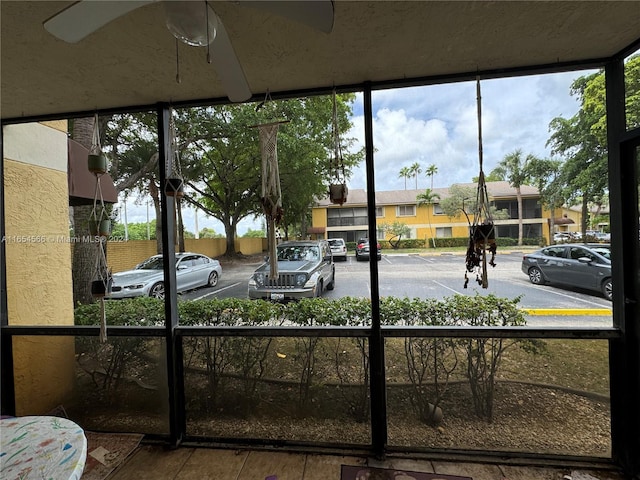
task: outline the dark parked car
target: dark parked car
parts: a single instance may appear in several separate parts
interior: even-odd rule
[[[364,260],[368,260],[370,257],[370,244],[368,238],[362,238],[358,240],[355,252],[356,259],[357,261]],[[377,244],[377,260],[381,260],[381,247],[379,241]]]
[[[612,300],[612,292],[610,246],[603,244],[564,244],[546,247],[533,253],[524,255],[522,263],[522,271],[529,276],[530,281],[534,284],[540,285],[548,283],[582,288],[601,292],[608,300]]]
[[[292,241],[284,242],[277,246],[277,254],[278,276],[274,278],[269,278],[270,266],[268,260],[258,268],[251,277],[248,284],[248,294],[250,299],[261,299],[277,301],[293,300],[308,297],[320,297],[324,290],[333,290],[335,283],[335,268],[330,247],[326,239],[317,241]]]
[[[129,298],[141,296],[148,296],[158,298],[164,298],[164,275],[162,255],[155,255],[140,263],[132,270],[113,274],[113,283],[111,289],[111,293],[107,298],[116,299]],[[192,253],[176,253],[176,277],[178,293],[204,286],[212,287],[216,286],[222,273],[222,269],[219,261],[200,254]]]

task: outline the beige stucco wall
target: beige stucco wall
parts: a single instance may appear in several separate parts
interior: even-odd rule
[[[116,242],[109,242],[107,245],[107,262],[113,273],[119,272],[131,269],[147,258],[157,253],[157,244],[155,240],[134,240],[136,241]],[[226,238],[220,238],[208,239],[185,239],[185,250],[191,252],[204,254],[212,258],[218,257],[222,255],[226,252]],[[235,244],[236,250],[245,255],[250,255],[259,254],[267,248],[262,244],[267,240],[260,238],[242,238],[236,238]]]
[[[4,126],[5,247],[6,251],[8,319],[10,325],[73,325],[73,310],[70,245],[62,240],[69,235],[66,122],[57,122]],[[68,398],[72,392],[75,375],[74,366],[74,339],[65,337],[16,337],[14,341],[14,370],[16,390],[16,413],[20,415],[45,413]]]

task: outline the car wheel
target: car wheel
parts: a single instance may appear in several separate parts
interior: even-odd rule
[[[326,289],[330,291],[334,290],[335,284],[335,269],[332,274],[332,276],[331,280],[327,285]]]
[[[611,279],[607,279],[603,282],[602,287],[602,292],[604,296],[607,300],[612,301],[613,296],[612,293],[612,283]]]
[[[320,280],[317,284],[315,293],[315,297],[317,298],[321,297],[323,290],[323,282],[321,281]]]
[[[538,285],[544,284],[544,280],[543,275],[541,271],[538,267],[533,267],[531,268],[530,268],[528,273],[529,277],[531,283]]]
[[[155,283],[150,289],[149,292],[149,296],[153,298],[164,299],[164,286],[163,282],[157,282],[159,283]]]
[[[216,271],[212,271],[209,276],[208,281],[208,285],[209,287],[213,287],[217,286],[218,282],[218,274]]]

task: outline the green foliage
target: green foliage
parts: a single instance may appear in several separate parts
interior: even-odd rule
[[[396,221],[391,224],[381,223],[378,227],[384,231],[385,233],[389,234],[393,237],[387,241],[391,247],[395,249],[399,248],[400,241],[403,236],[409,236],[411,231],[409,226],[403,222]]]
[[[331,374],[343,388],[337,392],[349,406],[349,412],[358,422],[368,419],[368,388],[369,370],[368,341],[366,337],[328,339],[324,343],[317,337],[298,337],[288,340],[288,356],[278,357],[271,336],[208,336],[185,336],[183,342],[185,368],[206,378],[202,385],[202,408],[217,409],[230,404],[242,415],[248,414],[259,401],[265,387],[266,376],[274,369],[274,361],[289,357],[288,370],[280,373],[297,384],[298,398],[296,409],[314,408],[327,381],[324,376]],[[477,414],[491,420],[494,381],[505,349],[521,343],[525,352],[538,353],[535,343],[504,339],[447,339],[415,336],[404,339],[404,355],[410,384],[408,398],[421,421],[432,424],[438,422],[437,407],[446,396],[449,378],[466,376],[470,384]],[[313,298],[284,304],[233,298],[187,301],[178,302],[178,314],[182,326],[276,326],[285,324],[299,326],[371,326],[371,302],[365,298],[344,297],[336,300]],[[429,327],[434,326],[524,326],[525,320],[517,305],[520,300],[478,295],[472,297],[456,295],[440,299],[382,297],[380,303],[381,322],[386,326]],[[119,382],[128,376],[127,366],[148,349],[147,339],[140,337],[114,338],[109,349],[101,348],[96,337],[80,350],[90,352],[94,360],[109,370],[110,382],[100,387],[115,395]],[[127,300],[106,302],[107,321],[109,325],[163,326],[164,303],[147,297]],[[80,305],[76,310],[76,325],[98,325],[100,315],[99,305]]]
[[[241,237],[248,238],[266,238],[266,231],[262,230],[254,230],[250,228],[249,228],[245,234]]]
[[[216,233],[215,229],[206,227],[202,229],[201,229],[199,233],[199,237],[202,238],[224,238],[224,234],[222,234]]]
[[[190,201],[224,224],[227,239],[235,236],[235,227],[240,220],[249,216],[263,214],[261,203],[261,156],[258,129],[250,126],[285,118],[290,122],[281,125],[278,132],[278,159],[284,216],[281,227],[291,234],[294,226],[306,223],[309,210],[316,198],[323,197],[337,174],[342,175],[342,168],[337,172],[332,158],[333,152],[332,120],[333,104],[331,95],[266,102],[259,110],[255,104],[239,104],[187,109],[178,112],[178,125],[180,138],[193,139],[182,151],[184,175],[195,194],[188,197]],[[348,132],[351,126],[350,117],[354,94],[344,94],[337,97],[339,132]],[[349,148],[355,141],[342,135],[340,140],[345,153],[341,160],[345,177],[349,177],[351,169],[363,159],[362,152],[350,153]]]

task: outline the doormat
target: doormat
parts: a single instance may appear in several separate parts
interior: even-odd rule
[[[143,434],[98,433],[85,431],[85,435],[87,439],[87,455],[82,480],[103,480],[121,464],[138,446],[143,437]]]
[[[378,468],[362,466],[357,466],[341,465],[341,480],[432,480],[472,480],[472,477],[439,474],[407,471],[402,470]]]

